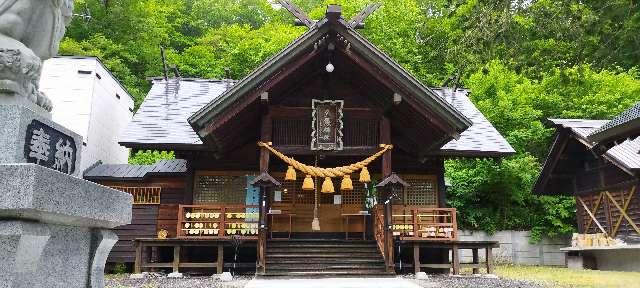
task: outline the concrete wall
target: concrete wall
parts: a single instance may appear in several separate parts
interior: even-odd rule
[[[117,139],[133,116],[133,99],[113,76],[108,72],[97,58],[91,57],[55,57],[44,62],[40,84],[40,88],[53,102],[52,120],[81,135],[83,139],[81,172],[99,160],[107,164],[118,164],[127,162],[128,150],[117,143]]]
[[[493,254],[496,262],[503,263],[510,263],[528,265],[540,265],[565,266],[565,254],[558,249],[570,246],[570,237],[551,239],[545,239],[535,244],[530,244],[530,232],[526,231],[500,231],[492,235],[478,231],[461,231],[459,233],[459,240],[467,240],[465,241],[479,240],[498,241],[500,244],[500,248],[494,248]],[[471,250],[460,250],[462,263],[469,263],[472,261]],[[484,253],[480,252],[480,258],[484,260]]]

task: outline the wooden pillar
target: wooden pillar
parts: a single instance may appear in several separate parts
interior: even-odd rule
[[[172,266],[174,274],[175,273],[179,273],[180,256],[181,248],[180,246],[176,244],[176,246],[174,246],[173,255],[173,261]]]
[[[446,207],[446,198],[447,188],[446,186],[444,174],[445,174],[444,161],[442,158],[439,158],[434,160],[437,164],[436,165],[438,185],[437,188],[437,197],[438,207],[442,207],[440,208]]]
[[[413,249],[414,267],[414,272],[415,274],[419,273],[421,269],[420,264],[421,266],[420,259],[420,248],[419,244],[414,242],[413,245]]]
[[[187,162],[187,173],[185,177],[187,182],[186,183],[185,192],[183,196],[183,200],[185,204],[193,204],[193,196],[195,177],[195,172],[191,164],[191,160],[190,158]],[[162,201],[162,193],[160,196]],[[180,229],[180,227],[177,228]]]
[[[391,214],[392,216],[392,202],[390,198],[392,194],[390,186],[385,189],[384,217],[385,249],[384,253],[387,266],[387,271],[394,271],[395,260],[393,256],[393,238],[392,232],[389,228],[392,223]],[[389,119],[385,116],[382,116],[380,123],[380,144],[391,144],[391,127]],[[392,164],[391,151],[386,151],[382,156],[382,165],[381,170],[383,178],[392,174]]]
[[[270,115],[268,113],[262,116],[261,127],[261,133],[260,140],[263,142],[270,142],[272,135],[272,120]],[[264,147],[260,147],[260,156],[259,165],[261,173],[268,172],[269,162],[269,151]]]
[[[479,264],[479,255],[478,250],[477,248],[473,248],[472,251],[472,262],[474,265],[473,270],[472,268],[472,272],[473,274],[477,274],[479,273],[479,269],[475,266],[478,264]]]
[[[224,265],[224,250],[223,243],[219,243],[217,247],[217,255],[216,272],[219,274],[223,273]]]
[[[142,267],[143,259],[142,260],[143,255],[142,250],[143,252],[143,247],[141,242],[140,241],[136,241],[134,242],[135,248],[134,273],[139,275],[142,271]]]
[[[452,248],[452,261],[453,273],[454,275],[458,275],[460,271],[460,259],[458,246],[459,245],[453,244],[451,250]]]
[[[493,274],[493,260],[492,247],[490,246],[486,246],[485,248],[486,258],[486,262],[487,274]]]
[[[386,116],[382,116],[382,118],[380,121],[380,144],[391,144],[391,125],[389,120]],[[392,171],[392,163],[391,150],[385,152],[382,156],[382,178],[386,177],[390,175]]]
[[[267,215],[268,209],[268,196],[269,190],[265,187],[261,185],[259,195],[259,227],[257,248],[258,264],[259,269],[264,273],[265,271],[266,260],[265,260],[268,223]],[[272,135],[272,120],[267,106],[261,120],[261,131],[260,140],[263,142],[270,142]],[[259,164],[259,169],[261,173],[268,173],[269,167],[269,152],[266,148],[262,147],[260,149]]]

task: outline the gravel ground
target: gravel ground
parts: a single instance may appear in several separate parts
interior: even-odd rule
[[[542,288],[551,287],[548,285],[544,285],[546,283],[529,281],[500,278],[489,278],[485,276],[458,276],[436,275],[429,275],[428,280],[415,280],[419,285],[425,288],[445,287],[452,288],[474,288],[479,287],[512,288]]]
[[[235,277],[233,281],[229,282],[223,282],[214,277],[202,277],[168,278],[166,276],[150,277],[142,279],[130,279],[127,274],[122,276],[108,276],[105,282],[107,288],[194,288],[242,288],[253,278],[248,276]],[[542,282],[538,282],[506,279],[502,278],[491,278],[483,276],[458,276],[436,275],[429,275],[428,280],[414,280],[413,275],[407,275],[406,278],[413,281],[423,288],[435,288],[439,287],[458,288],[497,287],[495,288],[546,288],[552,286],[546,285]]]
[[[105,287],[108,288],[243,288],[247,282],[253,278],[251,277],[235,277],[233,281],[227,282],[223,282],[217,279],[217,277],[192,277],[178,278],[156,277],[152,277],[141,279],[131,279],[127,276],[114,276],[105,278]]]

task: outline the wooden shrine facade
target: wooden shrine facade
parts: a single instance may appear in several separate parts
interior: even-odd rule
[[[556,125],[557,130],[554,142],[541,174],[535,187],[535,191],[539,194],[573,195],[576,201],[578,228],[579,232],[588,234],[603,233],[613,238],[619,237],[632,239],[640,237],[640,197],[637,190],[639,182],[637,175],[637,165],[639,145],[636,140],[627,140],[610,149],[602,155],[591,149],[597,145],[586,137],[607,121],[592,120],[553,119],[549,120]]]
[[[446,207],[444,161],[447,157],[498,157],[515,152],[470,101],[467,90],[426,87],[356,31],[371,7],[352,20],[343,19],[339,6],[330,5],[323,20],[313,21],[298,14],[309,30],[240,81],[196,79],[154,79],[152,88],[120,140],[121,144],[133,149],[171,150],[179,160],[168,160],[159,167],[128,165],[100,165],[86,172],[84,177],[131,193],[143,193],[139,215],[157,215],[156,221],[134,217],[133,224],[118,229],[121,239],[130,239],[142,225],[151,225],[169,240],[153,240],[157,233],[139,234],[137,250],[131,242],[120,241],[114,251],[123,251],[121,260],[140,259],[135,268],[179,267],[226,267],[229,256],[206,254],[214,250],[224,253],[235,244],[250,245],[256,248],[241,250],[244,260],[265,273],[265,250],[269,241],[285,238],[360,238],[377,243],[378,251],[385,261],[384,270],[394,271],[394,241],[440,241],[451,243],[457,239],[456,210]],[[154,246],[178,245],[180,239],[199,247],[219,245],[217,249],[190,253],[175,247],[173,251],[141,251]],[[160,194],[146,194],[130,187],[158,187]],[[181,257],[208,259],[208,263],[180,262]],[[177,255],[173,262],[158,262],[165,254]],[[179,190],[167,190],[180,182]],[[295,159],[296,166],[284,160]],[[421,259],[426,263],[438,259]]]

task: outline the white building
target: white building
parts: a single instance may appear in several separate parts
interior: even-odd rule
[[[100,160],[106,164],[116,164],[127,163],[129,153],[128,149],[118,144],[117,138],[133,117],[134,102],[133,98],[120,83],[104,66],[97,57],[82,57],[60,56],[45,61],[40,82],[40,89],[53,101],[52,119],[58,123],[79,134],[83,137],[81,167],[82,171]]]

